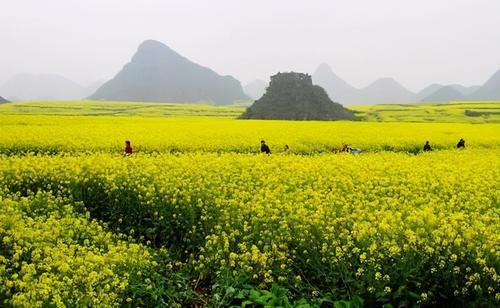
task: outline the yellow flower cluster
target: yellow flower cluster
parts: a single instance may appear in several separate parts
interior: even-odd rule
[[[147,249],[138,244],[129,243],[106,231],[95,221],[90,221],[83,215],[76,213],[73,207],[60,197],[56,198],[46,193],[38,193],[27,198],[0,196],[0,298],[4,300],[0,306],[36,307],[119,306],[129,287],[129,271],[152,266],[153,262],[151,255]]]
[[[151,243],[154,247],[167,246],[191,267],[196,276],[217,279],[224,269],[234,274],[245,273],[253,284],[266,288],[275,282],[298,289],[310,287],[335,294],[359,294],[371,304],[381,297],[393,302],[434,303],[443,295],[463,299],[484,298],[487,303],[495,303],[500,296],[500,280],[498,270],[500,263],[500,189],[500,150],[469,149],[465,151],[441,151],[414,156],[401,153],[368,153],[364,155],[332,155],[298,156],[294,155],[192,154],[181,155],[159,154],[124,157],[108,154],[69,156],[0,156],[0,191],[27,194],[41,190],[68,197],[83,203],[92,216],[106,221],[112,228]],[[36,251],[52,261],[41,262],[45,273],[57,267],[57,273],[71,273],[72,280],[95,291],[84,297],[88,304],[103,294],[116,294],[105,289],[119,290],[123,282],[104,270],[110,262],[132,262],[127,255],[147,263],[148,257],[138,246],[126,247],[120,242],[93,257],[81,257],[91,252],[73,249],[71,244],[59,241],[47,229],[43,229],[54,242],[41,241],[39,246],[59,245],[65,253]],[[97,234],[82,236],[78,224],[87,226],[81,221],[59,232],[72,232],[77,239],[91,238],[94,244],[107,241]],[[18,215],[4,213],[5,225],[14,227],[20,219]],[[59,294],[59,284],[48,284],[49,292],[27,298],[45,298],[46,294]],[[33,249],[31,244],[15,239],[19,249]],[[3,255],[4,262],[16,262],[14,256]],[[82,264],[96,264],[82,268],[85,279],[78,271]],[[20,230],[1,236],[12,239]],[[52,223],[64,223],[64,219],[54,219]],[[34,218],[23,218],[31,224]],[[30,267],[21,273],[32,273]],[[35,291],[48,290],[40,286]],[[84,240],[80,245],[89,246]]]

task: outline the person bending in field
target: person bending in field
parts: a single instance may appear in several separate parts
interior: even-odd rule
[[[261,139],[261,153],[270,154],[271,154],[270,148],[268,146],[263,139],[262,141]]]
[[[339,152],[347,152],[347,153],[351,152],[351,147],[347,144],[342,144],[344,145],[340,148]]]
[[[465,147],[465,140],[461,138],[457,144],[457,148],[460,149],[464,149]]]
[[[357,148],[353,148],[347,144],[344,144],[340,150],[338,151],[340,152],[344,152],[354,154],[359,154],[361,151],[361,149]]]
[[[131,145],[131,142],[129,140],[125,141],[124,157],[125,156],[129,156],[133,153],[133,149]]]
[[[430,145],[429,141],[426,141],[426,142],[423,148],[423,151],[432,151],[432,149]]]
[[[285,154],[288,154],[290,149],[289,148],[288,144],[285,144],[284,151]]]

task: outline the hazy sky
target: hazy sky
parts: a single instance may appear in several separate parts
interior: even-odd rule
[[[329,63],[338,75],[355,86],[364,86],[380,77],[393,77],[411,90],[418,90],[433,82],[444,83],[481,84],[500,67],[500,0],[232,0],[78,0],[0,0],[0,84],[18,72],[60,74],[81,83],[110,79],[129,61],[139,44],[146,39],[159,40],[193,61],[213,69],[220,74],[232,75],[244,83],[256,79],[264,79],[278,71],[298,71],[312,73],[321,61]]]

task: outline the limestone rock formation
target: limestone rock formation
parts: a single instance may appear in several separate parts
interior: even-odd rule
[[[356,119],[352,111],[346,109],[341,105],[330,100],[325,90],[319,86],[313,85],[312,80],[310,75],[301,73],[289,72],[291,73],[279,73],[271,77],[270,83],[265,94],[246,110],[242,117],[248,119],[275,119],[298,120],[354,120]]]

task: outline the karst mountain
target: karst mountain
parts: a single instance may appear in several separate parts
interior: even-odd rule
[[[148,40],[141,44],[130,62],[113,78],[100,87],[90,98],[98,100],[125,101],[168,102],[205,102],[219,104],[230,104],[237,100],[245,100],[250,98],[244,93],[239,81],[230,76],[222,76],[208,68],[195,63],[182,56],[161,42]]]
[[[312,77],[314,82],[324,88],[332,99],[346,105],[371,104],[404,103],[429,102],[444,102],[464,100],[500,100],[500,70],[498,71],[481,86],[465,86],[458,84],[445,85],[437,84],[431,84],[420,91],[415,93],[407,89],[395,80],[391,78],[382,78],[375,81],[366,87],[358,88],[352,86],[336,74],[328,64],[322,63],[317,68]]]

